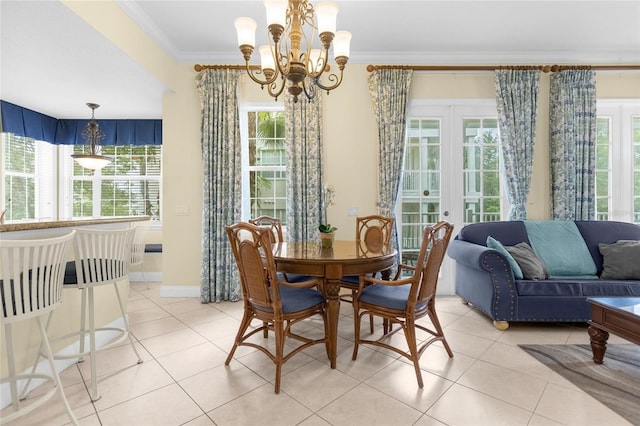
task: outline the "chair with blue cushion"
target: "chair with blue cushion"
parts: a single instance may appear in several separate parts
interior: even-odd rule
[[[378,251],[384,246],[390,244],[394,225],[394,218],[380,215],[372,215],[368,216],[356,217],[356,242],[366,251]],[[351,296],[341,296],[341,300],[351,303],[359,285],[359,275],[348,275],[341,277],[340,286],[351,291]],[[371,317],[370,322],[370,332],[374,333],[373,320]]]
[[[321,285],[322,281],[316,278],[301,282],[291,283],[283,280],[278,276],[271,248],[271,230],[248,223],[240,222],[225,228],[228,236],[239,271],[244,303],[244,314],[234,344],[224,364],[229,365],[238,346],[248,346],[260,350],[270,358],[276,366],[275,385],[275,394],[279,393],[280,387],[282,365],[300,351],[312,345],[326,342],[327,329],[325,299],[322,293],[315,288]],[[309,338],[292,332],[293,325],[317,315],[322,318],[324,329],[321,338]],[[251,338],[255,334],[264,331],[272,332],[275,337],[275,353]],[[287,337],[303,342],[285,355],[284,350]],[[261,327],[250,328],[253,319],[263,322]]]
[[[415,266],[399,264],[396,276],[391,280],[383,280],[367,276],[361,276],[359,286],[353,301],[355,330],[354,349],[352,359],[356,360],[360,344],[368,344],[389,349],[409,359],[414,365],[419,387],[424,388],[419,362],[421,355],[433,342],[441,341],[450,358],[454,356],[446,340],[435,310],[435,296],[441,265],[446,252],[453,229],[453,225],[442,220],[435,225],[424,228],[420,252]],[[360,334],[361,319],[365,315],[381,316],[386,325],[383,336],[376,340],[361,339]],[[392,345],[389,338],[401,329],[406,339],[408,351]],[[426,332],[431,336],[418,345],[416,329]],[[423,322],[416,322],[427,315],[433,327],[433,331]],[[411,276],[403,277],[403,271],[411,271]],[[394,324],[399,326],[394,329]]]

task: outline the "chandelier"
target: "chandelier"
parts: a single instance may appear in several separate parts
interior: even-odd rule
[[[351,33],[347,31],[336,31],[337,4],[330,2],[318,3],[315,9],[307,0],[264,0],[266,11],[268,28],[271,38],[268,45],[260,46],[261,70],[256,72],[250,68],[249,62],[255,46],[255,33],[257,26],[255,20],[247,17],[236,18],[235,22],[240,50],[244,57],[246,70],[251,79],[263,87],[267,86],[269,94],[277,99],[287,85],[296,103],[302,92],[310,100],[314,98],[316,89],[324,90],[328,93],[342,83],[344,69],[349,57],[349,48]],[[327,62],[332,42],[335,61],[338,66],[339,74],[331,73]],[[320,40],[321,48],[313,48],[316,30]],[[323,82],[320,77],[327,74]]]
[[[100,129],[98,122],[95,119],[95,111],[100,105],[93,103],[88,103],[86,104],[92,111],[91,118],[82,134],[85,137],[89,143],[89,154],[74,154],[70,156],[82,167],[93,171],[101,169],[107,165],[113,160],[110,157],[99,155],[100,149],[98,141],[104,138],[104,134]]]

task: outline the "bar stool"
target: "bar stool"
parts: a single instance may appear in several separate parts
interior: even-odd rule
[[[57,359],[67,359],[78,358],[78,362],[82,362],[86,356],[90,354],[91,382],[90,396],[93,402],[100,398],[97,387],[96,360],[96,350],[105,350],[118,344],[128,338],[132,348],[138,359],[138,364],[143,362],[136,348],[132,337],[129,332],[128,322],[117,282],[128,278],[131,261],[131,250],[135,229],[131,227],[124,229],[107,230],[87,229],[77,229],[74,242],[75,256],[75,262],[68,265],[65,277],[65,287],[76,287],[82,291],[81,323],[80,331],[58,338],[65,339],[71,336],[79,335],[79,353],[68,355],[58,355]],[[95,310],[94,287],[112,284],[116,293],[120,310],[124,323],[124,327],[105,327],[95,328]],[[96,336],[97,332],[116,332],[120,334],[116,339],[98,349],[96,347]],[[89,350],[85,351],[85,337],[89,334]],[[86,318],[88,314],[89,329],[86,328]],[[75,266],[75,274],[71,271]]]
[[[135,266],[140,265],[140,270],[142,277],[142,281],[146,281],[144,274],[144,268],[145,244],[146,236],[150,226],[150,220],[137,222],[132,223],[132,226],[135,230],[132,246],[131,257],[131,266]]]
[[[75,230],[61,237],[42,239],[20,240],[1,240],[0,245],[0,297],[2,304],[2,324],[5,330],[7,356],[9,376],[2,379],[1,383],[9,382],[14,412],[2,418],[2,422],[7,422],[33,411],[51,398],[54,393],[58,393],[64,404],[67,415],[73,424],[78,424],[67,400],[56,368],[50,342],[42,320],[61,304],[64,273],[68,252],[75,235]],[[12,324],[25,320],[36,319],[42,343],[41,347],[48,358],[51,375],[35,373],[35,366],[30,374],[16,374]],[[39,397],[30,404],[21,408],[18,391],[18,381],[27,380],[21,393],[26,396],[31,379],[51,380],[55,385],[53,389]]]

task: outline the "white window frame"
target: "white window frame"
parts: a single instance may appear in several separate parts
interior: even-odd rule
[[[286,167],[278,166],[249,166],[249,153],[248,114],[251,112],[268,111],[273,112],[280,112],[284,111],[284,104],[280,102],[257,103],[248,102],[239,104],[239,118],[241,142],[242,199],[241,216],[242,220],[247,220],[251,218],[250,189],[250,171],[282,171],[287,172]]]
[[[101,212],[101,184],[103,177],[100,170],[95,171],[93,176],[85,176],[73,178],[73,160],[71,156],[73,149],[73,145],[61,145],[59,148],[59,170],[63,171],[60,177],[59,191],[61,195],[61,199],[60,208],[58,213],[60,218],[75,219],[86,217],[73,217],[73,184],[74,180],[84,180],[92,182],[93,198],[92,217],[102,217]],[[136,180],[143,181],[147,180],[152,181],[157,181],[159,185],[160,196],[159,209],[159,219],[152,221],[152,228],[156,229],[162,225],[162,208],[163,202],[162,191],[163,179],[162,172],[157,176],[146,176],[114,175],[104,176],[104,179],[119,181],[117,180],[125,181]]]
[[[34,218],[26,218],[13,220],[9,222],[31,221],[36,220],[50,221],[56,218],[57,205],[56,178],[57,174],[56,159],[56,146],[47,142],[19,136],[14,137],[30,139],[35,142],[35,162],[34,173],[24,174],[25,173],[8,172],[6,169],[4,154],[4,142],[0,139],[0,162],[2,165],[2,170],[0,170],[0,184],[2,187],[2,196],[0,200],[0,212],[4,211],[8,208],[5,203],[5,193],[7,189],[5,186],[5,177],[9,175],[30,177],[34,179],[34,195],[35,203]]]
[[[604,99],[597,101],[597,118],[609,118],[611,124],[610,129],[609,176],[609,220],[614,220],[630,222],[634,222],[633,183],[634,165],[633,161],[632,118],[640,115],[640,99]]]

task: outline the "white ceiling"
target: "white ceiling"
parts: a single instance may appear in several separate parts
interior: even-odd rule
[[[518,0],[487,1],[431,0],[423,1],[339,0],[338,28],[353,32],[350,63],[405,64],[640,64],[640,0],[604,1]],[[162,118],[162,94],[166,87],[58,0],[34,1],[0,0],[1,36],[1,61],[0,98],[60,118],[84,118],[91,114],[85,102],[97,102],[103,106],[96,112],[97,118]],[[210,64],[240,64],[241,56],[237,46],[233,20],[240,16],[250,16],[258,22],[257,44],[266,44],[266,26],[262,0],[219,0],[199,1],[171,0],[115,0],[119,5],[178,62]]]

